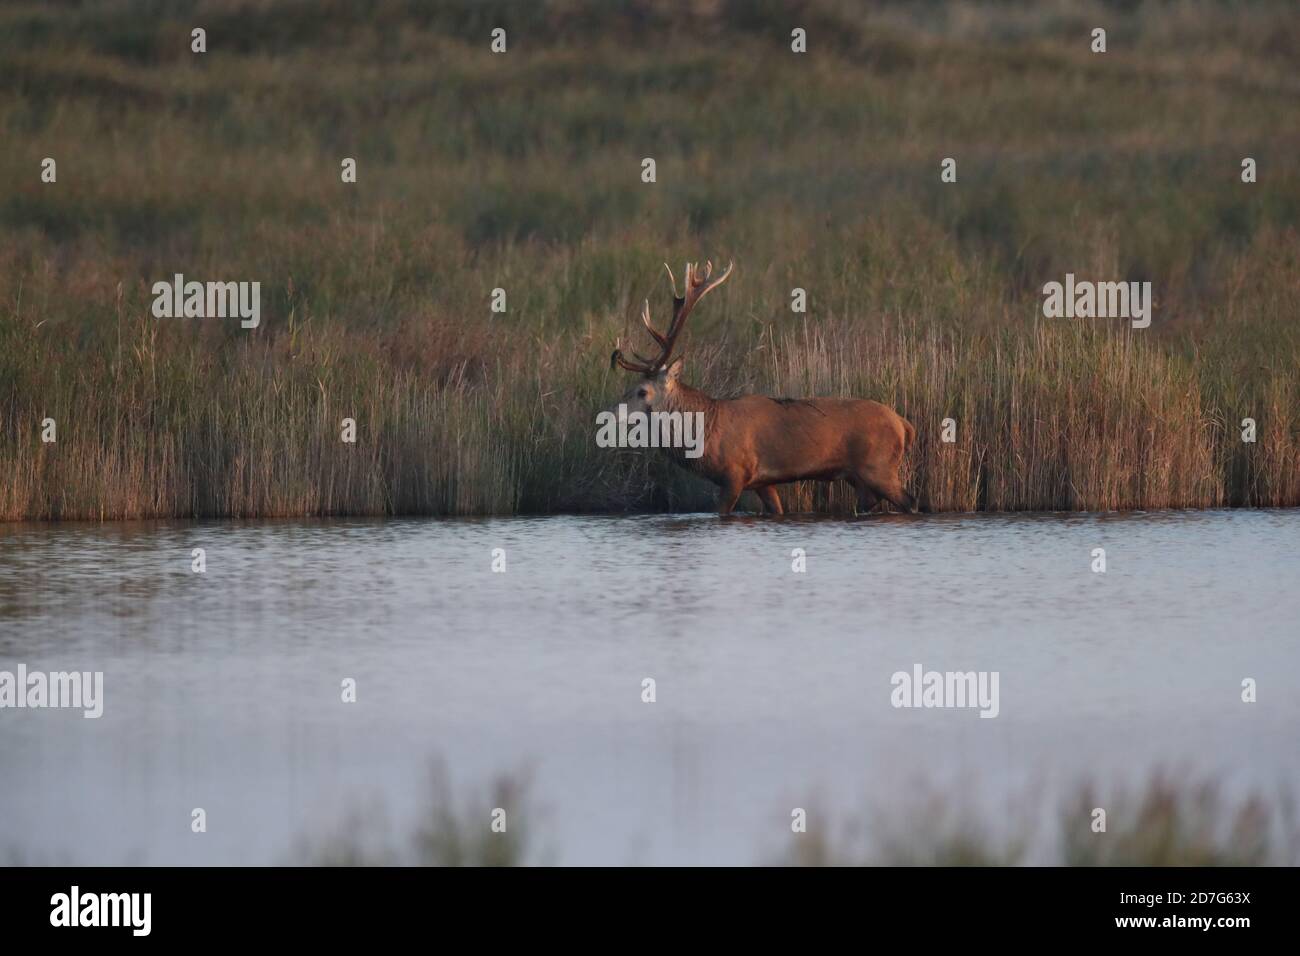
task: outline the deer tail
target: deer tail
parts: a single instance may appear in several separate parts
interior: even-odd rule
[[[905,433],[903,447],[904,454],[909,450],[915,439],[915,427],[905,418],[901,418]]]

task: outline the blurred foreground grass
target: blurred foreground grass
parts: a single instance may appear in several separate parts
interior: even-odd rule
[[[906,815],[874,820],[868,825],[856,819],[839,820],[790,839],[789,849],[776,859],[784,865],[817,866],[874,865],[907,866],[998,866],[1021,865],[1159,867],[1170,866],[1292,866],[1300,864],[1300,826],[1292,793],[1284,789],[1272,794],[1261,790],[1229,798],[1220,783],[1208,778],[1183,778],[1156,770],[1138,788],[1102,790],[1092,783],[1077,784],[1060,802],[1047,826],[1038,826],[1041,806],[1024,806],[996,821],[962,809],[951,796],[935,791],[924,794]],[[1105,810],[1105,832],[1094,831],[1096,809]]]
[[[909,812],[840,819],[808,806],[807,832],[786,834],[779,853],[733,862],[734,866],[760,862],[782,866],[994,866],[1031,865],[1169,867],[1300,865],[1300,823],[1290,791],[1254,792],[1229,798],[1220,784],[1209,778],[1179,778],[1157,770],[1135,789],[1111,789],[1104,793],[1089,782],[1075,786],[1058,805],[1028,805],[997,821],[962,808],[955,795],[930,790],[918,795]],[[528,776],[507,773],[497,776],[486,794],[455,794],[445,770],[435,764],[430,801],[412,832],[394,838],[382,805],[352,811],[332,833],[301,834],[292,859],[297,864],[323,866],[503,866],[548,865],[556,862],[557,843],[538,839],[547,831],[539,816]],[[497,834],[488,826],[494,808],[506,809],[507,830]],[[1106,832],[1094,832],[1094,808],[1106,810]],[[770,846],[774,841],[755,833],[756,846]],[[1052,822],[1040,827],[1038,819],[1046,811]]]

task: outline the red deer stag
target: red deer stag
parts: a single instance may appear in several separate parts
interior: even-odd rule
[[[915,435],[913,425],[889,408],[872,400],[833,397],[794,399],[748,395],[733,399],[717,399],[681,381],[683,358],[672,359],[673,348],[689,315],[699,300],[730,277],[734,264],[714,279],[710,262],[701,273],[695,265],[687,264],[684,294],[680,296],[670,269],[675,309],[666,334],[651,326],[648,300],[641,319],[658,347],[658,356],[648,359],[634,352],[631,361],[616,347],[610,362],[642,377],[621,399],[628,412],[704,412],[704,443],[700,457],[688,458],[680,447],[667,449],[678,464],[711,480],[720,488],[719,514],[731,514],[743,490],[755,490],[769,513],[784,513],[775,485],[802,480],[832,481],[845,478],[856,489],[858,511],[866,513],[883,498],[905,512],[917,511],[915,499],[905,489],[899,475],[900,464]]]

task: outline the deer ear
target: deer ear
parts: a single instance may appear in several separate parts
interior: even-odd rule
[[[665,374],[665,380],[668,382],[678,382],[684,365],[684,357],[678,357],[667,368]]]

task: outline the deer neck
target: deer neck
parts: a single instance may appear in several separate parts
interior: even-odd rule
[[[709,441],[709,435],[714,430],[716,416],[721,403],[701,390],[679,383],[667,395],[660,410],[670,413],[681,413],[684,420],[688,416],[693,419],[691,424],[694,430],[698,421],[698,431],[693,430],[692,434],[697,435],[702,447],[702,455],[695,457],[688,456],[684,448],[672,447],[664,449],[668,456],[686,469],[710,475],[716,470],[712,464],[713,443]]]
[[[718,401],[701,390],[679,382],[676,386],[666,394],[662,410],[670,412],[704,412],[707,426]]]

